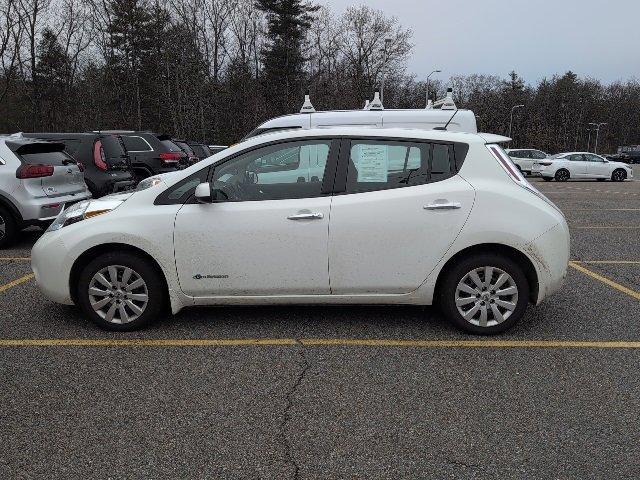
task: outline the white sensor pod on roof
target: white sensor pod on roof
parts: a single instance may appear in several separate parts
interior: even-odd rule
[[[379,91],[376,90],[374,94],[374,98],[370,104],[369,105],[369,110],[384,110],[383,104],[382,103],[380,99],[380,95]]]
[[[312,113],[316,111],[310,100],[310,96],[308,92],[305,95],[305,99],[302,107],[300,111],[300,113]]]

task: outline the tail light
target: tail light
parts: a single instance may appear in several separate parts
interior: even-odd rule
[[[16,171],[16,178],[21,179],[38,178],[52,176],[54,172],[54,166],[50,165],[36,164],[30,165],[22,164]]]
[[[178,163],[182,157],[180,153],[174,152],[169,152],[165,153],[160,153],[159,156],[163,163]]]
[[[93,157],[94,163],[96,167],[103,171],[107,171],[108,169],[104,152],[104,149],[100,140],[95,142],[93,152]]]
[[[84,172],[85,170],[85,165],[81,162],[77,162],[78,167],[80,171],[80,172]]]
[[[517,167],[513,163],[508,156],[502,149],[500,146],[494,144],[486,146],[492,155],[499,163],[513,181],[520,186],[540,198],[551,206],[564,216],[563,212],[549,199],[538,190],[530,183],[527,181]]]

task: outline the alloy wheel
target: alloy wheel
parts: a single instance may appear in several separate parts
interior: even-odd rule
[[[613,172],[613,180],[616,181],[625,181],[623,180],[627,177],[626,176],[624,172],[620,170],[617,170]]]
[[[457,285],[455,295],[455,303],[458,311],[465,320],[473,325],[483,327],[490,327],[500,324],[509,318],[515,310],[518,302],[518,290],[515,280],[506,272],[498,268],[490,266],[485,266],[474,269],[466,274]]]
[[[147,306],[149,299],[147,284],[139,274],[131,268],[119,265],[110,265],[98,271],[89,282],[88,293],[90,305],[99,316],[108,322],[116,324],[124,324],[134,321],[143,314]]]
[[[561,170],[556,174],[557,178],[557,180],[562,181],[567,181],[569,178],[569,173],[563,170]]]

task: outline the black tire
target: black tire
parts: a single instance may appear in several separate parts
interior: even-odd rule
[[[9,211],[3,207],[0,206],[0,249],[8,246],[14,241],[18,231],[17,226],[15,220]]]
[[[447,271],[440,286],[438,302],[443,313],[455,326],[469,333],[483,335],[492,335],[501,333],[507,330],[517,323],[523,316],[527,308],[529,296],[529,284],[522,268],[510,257],[496,254],[487,253],[473,255],[457,262]],[[507,317],[502,321],[498,321],[492,312],[487,314],[491,316],[492,321],[487,322],[487,326],[471,323],[480,320],[472,317],[472,321],[466,320],[456,305],[456,295],[458,286],[469,273],[475,270],[487,266],[495,268],[492,278],[496,281],[500,274],[498,269],[507,274],[511,277],[510,281],[517,289],[517,298],[510,297],[509,303],[514,303],[515,307],[508,316],[502,312]],[[469,299],[474,298],[467,312],[476,306],[482,299],[475,300],[474,295],[469,295]],[[494,308],[487,302],[485,307],[480,307],[489,310]],[[481,294],[491,296],[489,290]],[[467,308],[466,304],[460,308]],[[478,316],[482,312],[478,311]]]
[[[164,308],[166,300],[166,289],[163,277],[156,266],[150,261],[133,253],[124,251],[115,251],[101,255],[94,259],[85,266],[80,274],[75,297],[79,306],[92,322],[105,330],[120,331],[131,331],[140,329],[147,325],[161,314]],[[94,310],[92,306],[89,291],[92,280],[97,273],[110,266],[116,266],[130,269],[143,280],[145,285],[142,294],[147,294],[148,300],[140,315],[127,323],[116,323],[119,319],[114,317],[114,321],[109,321]],[[111,294],[112,301],[120,301],[122,305],[128,301],[127,297],[120,297],[114,298],[114,295],[139,294],[140,290],[133,289],[129,292],[123,292],[127,289],[117,288],[122,291]],[[125,306],[125,314],[136,315],[130,306]],[[137,302],[136,306],[140,309],[141,304]],[[93,299],[103,298],[103,294]],[[107,287],[102,287],[105,291],[109,291]],[[117,310],[118,317],[122,316]],[[122,281],[122,276],[117,277]]]
[[[549,182],[553,180],[552,179],[551,177],[542,177],[542,178],[545,182]]]
[[[563,168],[558,170],[555,174],[555,180],[559,182],[565,182],[569,180],[570,176],[570,172]]]
[[[611,180],[617,182],[621,182],[627,179],[627,174],[625,170],[621,168],[618,169],[614,170],[612,173]]]

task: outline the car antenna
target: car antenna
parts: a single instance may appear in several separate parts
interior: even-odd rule
[[[435,127],[434,130],[438,130],[445,131],[447,130],[447,128],[459,110],[457,109],[456,109],[453,114],[444,126],[440,127]]]

